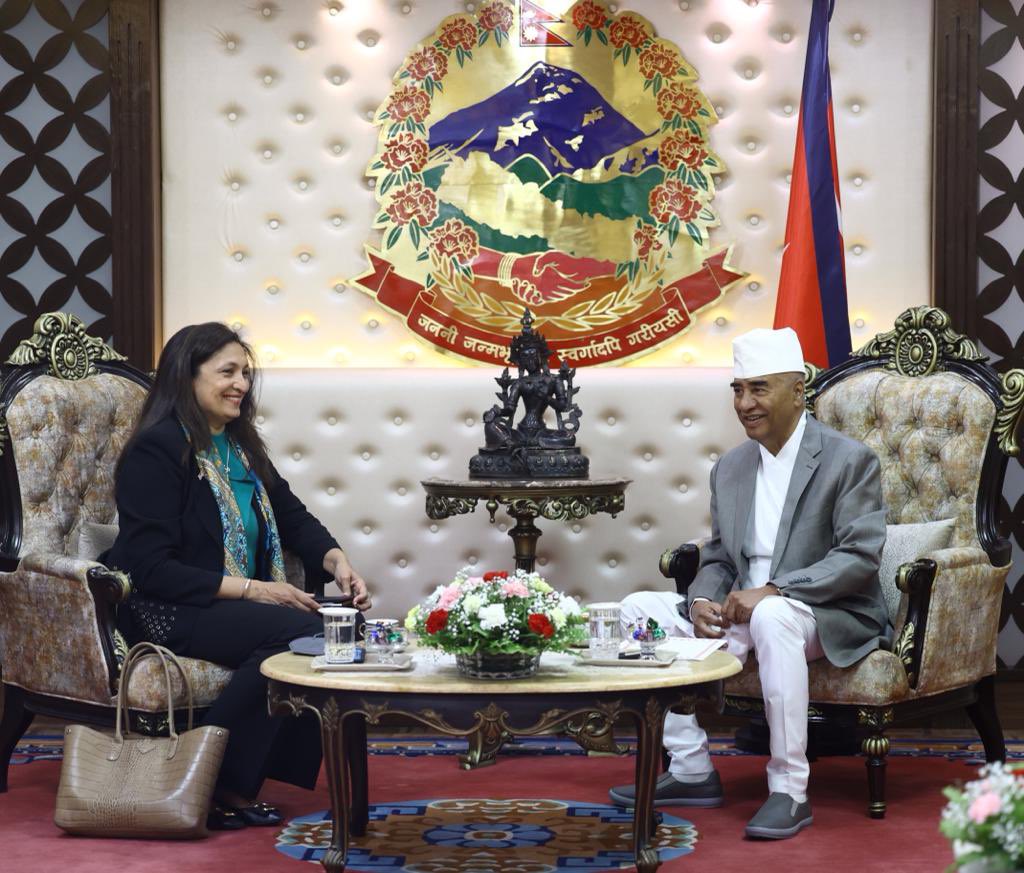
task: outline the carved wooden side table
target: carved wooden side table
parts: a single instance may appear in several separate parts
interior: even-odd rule
[[[572,719],[597,711],[609,719],[631,717],[637,729],[636,803],[633,826],[634,856],[638,873],[653,873],[659,866],[658,852],[650,843],[655,830],[654,791],[659,769],[664,717],[668,710],[692,713],[698,699],[721,700],[722,680],[741,671],[740,661],[728,653],[717,651],[702,662],[676,662],[661,670],[582,666],[570,654],[546,653],[536,676],[519,680],[473,680],[459,675],[453,661],[432,664],[413,648],[414,668],[409,672],[314,672],[308,658],[287,652],[267,658],[260,669],[269,679],[269,706],[274,714],[313,712],[320,721],[332,816],[332,838],[322,862],[328,873],[339,873],[345,868],[350,836],[364,836],[368,820],[365,726],[379,724],[384,716],[395,716],[449,736],[462,737],[488,730],[494,724],[499,731],[520,735],[547,733]]]
[[[502,506],[517,523],[508,533],[515,545],[515,567],[531,573],[535,567],[537,541],[542,532],[534,523],[539,517],[551,520],[575,521],[596,513],[607,513],[614,517],[624,509],[624,492],[631,479],[613,477],[596,479],[534,480],[450,480],[434,478],[421,481],[426,493],[426,511],[429,518],[437,520],[474,512],[479,502],[483,501],[493,524],[497,510]]]

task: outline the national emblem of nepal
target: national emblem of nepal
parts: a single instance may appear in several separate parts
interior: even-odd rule
[[[374,121],[380,129],[377,151],[368,169],[380,207],[374,226],[381,234],[380,246],[367,245],[371,269],[354,283],[404,319],[410,330],[442,350],[480,361],[504,365],[527,306],[554,355],[576,367],[627,359],[646,353],[690,328],[697,313],[745,276],[728,265],[728,249],[711,250],[708,230],[719,223],[713,207],[714,177],[726,169],[709,144],[708,131],[718,118],[696,85],[697,75],[673,43],[657,37],[651,23],[631,12],[610,12],[599,0],[579,0],[562,16],[554,15],[538,0],[482,2],[475,15],[451,15],[407,57]]]

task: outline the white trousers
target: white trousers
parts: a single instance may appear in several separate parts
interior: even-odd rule
[[[806,756],[807,734],[807,711],[809,699],[807,663],[823,656],[813,613],[807,605],[786,597],[768,596],[758,603],[748,624],[734,624],[725,631],[727,650],[743,663],[751,647],[756,651],[770,737],[770,759],[766,769],[769,791],[789,794],[800,803],[806,800],[809,767]],[[664,744],[671,757],[670,773],[682,781],[695,781],[713,771],[706,733],[698,724],[695,716],[669,713],[665,719]],[[685,599],[675,593],[646,591],[628,595],[622,603],[622,619],[624,630],[633,622],[653,617],[669,636],[694,637],[693,625],[679,614],[677,605]]]

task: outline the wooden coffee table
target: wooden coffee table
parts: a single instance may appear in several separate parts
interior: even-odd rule
[[[636,803],[633,831],[637,873],[652,873],[660,866],[657,851],[649,845],[655,829],[654,790],[659,769],[664,717],[667,711],[692,712],[698,699],[720,700],[722,680],[741,671],[739,660],[720,650],[701,662],[678,661],[665,668],[583,666],[571,655],[546,653],[535,677],[519,680],[474,680],[460,675],[449,657],[435,664],[427,653],[413,649],[414,668],[406,672],[318,672],[311,670],[309,658],[285,652],[268,658],[260,669],[269,679],[269,702],[271,713],[297,715],[310,710],[320,720],[332,815],[332,838],[322,862],[328,873],[344,871],[350,836],[364,835],[368,818],[366,763],[366,724],[377,724],[384,715],[398,716],[442,734],[463,738],[476,732],[530,735],[550,733],[572,722],[598,717],[612,723],[621,716],[631,716],[637,728]]]

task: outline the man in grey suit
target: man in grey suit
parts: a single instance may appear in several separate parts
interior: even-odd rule
[[[878,580],[878,566],[885,539],[885,512],[881,498],[879,461],[868,447],[816,421],[804,411],[803,356],[796,333],[787,328],[778,331],[757,329],[734,340],[734,409],[750,440],[725,454],[711,471],[712,539],[702,548],[700,568],[686,598],[665,592],[640,592],[624,599],[622,612],[624,624],[654,618],[671,635],[724,639],[728,650],[743,661],[751,648],[756,649],[769,729],[771,758],[767,767],[769,797],[745,828],[748,836],[779,839],[793,836],[813,821],[807,794],[809,768],[806,756],[809,661],[822,657],[843,668],[877,648],[890,645],[891,631]],[[672,762],[657,784],[655,805],[717,806],[723,802],[722,785],[708,755],[707,737],[693,716],[668,714],[663,738]],[[612,801],[630,807],[634,802],[633,785],[612,788]]]

